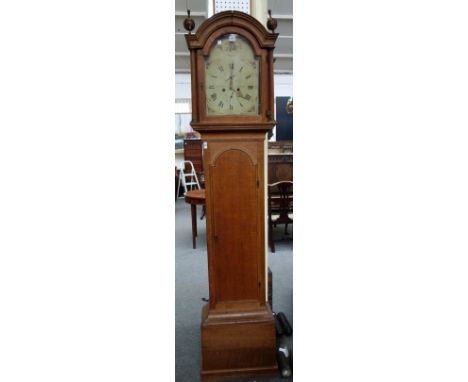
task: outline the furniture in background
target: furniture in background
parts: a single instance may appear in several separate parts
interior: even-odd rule
[[[194,190],[186,192],[185,197],[185,201],[191,205],[192,232],[192,237],[193,249],[197,248],[196,247],[197,227],[196,206],[199,205],[205,206],[205,189],[197,189],[199,190]]]
[[[268,143],[268,183],[270,184],[286,180],[293,181],[293,141],[272,141]]]
[[[275,253],[275,248],[273,232],[273,226],[280,224],[285,224],[285,234],[288,234],[287,231],[288,224],[293,224],[293,181],[281,181],[268,185],[268,218],[269,240],[269,244],[272,252]]]
[[[179,171],[179,180],[176,195],[179,195],[180,185],[184,190],[184,194],[190,190],[197,189],[201,189],[198,179],[194,166],[191,161],[185,161],[182,163],[182,167]]]
[[[268,143],[268,147],[269,153],[274,154],[288,153],[292,154],[293,152],[293,141],[269,141]]]
[[[271,184],[281,181],[293,181],[293,154],[268,154],[268,183]]]
[[[194,139],[184,139],[184,160],[192,162],[196,173],[201,185],[204,189],[204,179],[203,156],[203,139],[192,138]]]

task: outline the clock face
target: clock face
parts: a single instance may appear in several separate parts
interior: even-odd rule
[[[205,81],[206,115],[259,115],[259,77],[260,71],[258,58],[254,54],[249,42],[242,37],[236,34],[228,34],[218,39],[214,44],[205,62]]]

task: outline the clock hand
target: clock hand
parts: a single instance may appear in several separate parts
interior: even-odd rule
[[[234,63],[232,63],[228,66],[230,66],[230,89],[232,90],[233,81],[234,73],[233,74],[234,67]]]
[[[233,76],[230,76],[226,79],[223,81],[228,81],[229,79],[231,85],[232,83],[232,81],[235,76],[236,75],[231,75]]]

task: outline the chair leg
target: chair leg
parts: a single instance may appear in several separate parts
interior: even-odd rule
[[[273,225],[270,219],[269,221],[269,242],[272,254],[273,253],[275,253],[275,247],[273,235]]]
[[[289,235],[287,230],[288,226],[288,223],[286,223],[285,226],[285,233],[284,231],[285,235]]]
[[[200,219],[201,220],[205,217],[206,211],[205,206],[203,206],[202,211],[202,215]]]

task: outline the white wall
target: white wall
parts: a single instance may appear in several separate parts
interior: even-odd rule
[[[189,73],[175,73],[175,95],[176,99],[191,99],[191,77]]]
[[[275,74],[274,79],[275,84],[274,88],[275,96],[293,96],[293,75],[291,74]]]

